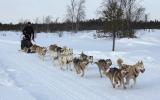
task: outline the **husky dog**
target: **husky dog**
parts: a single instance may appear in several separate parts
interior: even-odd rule
[[[131,67],[127,68],[128,72],[128,74],[126,76],[126,84],[130,84],[129,83],[132,78],[134,80],[134,84],[132,85],[131,86],[131,87],[135,86],[136,82],[136,78],[138,77],[140,72],[142,73],[146,72],[145,71],[144,65],[142,61],[138,61],[136,64]]]
[[[82,71],[81,77],[85,76],[84,75],[84,70],[85,72],[86,67],[89,63],[89,61],[87,60],[82,60],[79,58],[74,58],[73,61],[74,67],[76,71],[77,74],[80,74]]]
[[[92,65],[93,61],[93,56],[89,56],[85,54],[82,52],[80,55],[80,59],[83,60],[89,60],[89,64],[90,62]]]
[[[62,68],[62,67],[66,65],[67,66],[67,70],[69,66],[71,71],[72,69],[71,68],[71,64],[73,60],[73,49],[67,48],[68,47],[63,47],[60,53],[59,60],[60,66],[61,64],[61,70]]]
[[[51,58],[52,62],[54,62],[54,60],[58,60],[58,58],[62,49],[62,48],[58,46],[55,44],[54,45],[50,45],[49,48],[49,54]]]
[[[61,67],[67,66],[66,67],[68,71],[69,68],[72,72],[71,66],[72,60],[73,62],[73,57],[70,55],[60,55],[59,60],[59,64],[60,62],[61,69],[65,69]]]
[[[29,48],[25,47],[24,47],[22,51],[26,53],[30,52],[29,51]]]
[[[142,74],[143,72],[144,74],[145,70],[144,66],[143,61],[138,61],[135,65],[131,65],[123,64],[123,60],[122,59],[118,59],[117,62],[120,68],[125,69],[123,68],[127,69],[128,72],[126,76],[125,75],[126,80],[126,84],[130,85],[129,84],[130,80],[133,79],[134,83],[134,84],[130,86],[133,87],[136,83],[136,79],[141,71]]]
[[[123,85],[123,88],[126,89],[125,83],[124,82],[124,78],[127,74],[128,73],[126,69],[125,69],[111,68],[106,71],[104,71],[104,73],[110,80],[112,84],[112,85],[114,89],[117,85],[119,87]]]
[[[98,66],[100,75],[101,79],[102,77],[102,71],[106,71],[112,64],[112,63],[111,59],[105,59],[107,60],[101,59],[99,60],[97,60],[99,61],[94,63]]]
[[[41,59],[44,61],[44,56],[46,55],[47,49],[48,48],[42,47],[37,47],[36,50],[36,52],[40,58]]]
[[[71,71],[72,71],[71,66],[72,63],[73,65],[73,49],[68,48],[70,49],[68,49],[67,62],[67,70],[69,65]]]
[[[68,48],[65,46],[64,46],[61,51],[63,51],[61,52],[65,55],[73,55],[73,49],[69,48]]]
[[[31,52],[36,52],[36,48],[39,47],[39,46],[35,44],[30,47]]]

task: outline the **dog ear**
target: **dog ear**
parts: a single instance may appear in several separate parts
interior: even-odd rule
[[[78,55],[83,55],[83,50],[82,52]]]
[[[81,56],[82,55],[84,54],[82,50]]]

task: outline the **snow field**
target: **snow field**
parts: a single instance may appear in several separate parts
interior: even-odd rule
[[[137,83],[135,87],[124,90],[120,88],[116,89],[113,89],[109,79],[105,77],[101,78],[100,77],[98,69],[96,65],[89,65],[85,73],[84,79],[79,76],[73,71],[61,71],[58,64],[52,64],[52,63],[47,53],[47,55],[44,62],[40,60],[36,54],[28,54],[18,51],[20,48],[21,33],[17,32],[0,32],[2,34],[6,34],[6,36],[0,35],[0,54],[1,52],[0,61],[0,100],[49,100],[98,100],[96,99],[105,100],[107,99],[112,100],[139,100],[159,100],[160,96],[156,93],[160,93],[160,85],[159,87],[160,80],[160,76],[159,74],[160,70],[159,66],[160,62],[160,56],[159,52],[160,48],[160,39],[159,29],[154,32],[147,33],[149,32],[142,31],[138,34],[138,38],[134,39],[129,39],[125,38],[116,40],[116,52],[111,52],[112,40],[108,39],[94,39],[93,35],[96,31],[86,32],[81,32],[77,34],[70,35],[65,31],[63,37],[59,38],[56,34],[45,33],[41,33],[37,34],[36,40],[36,44],[47,47],[51,44],[57,44],[60,46],[65,46],[73,48],[75,56],[78,56],[82,51],[89,55],[94,56],[94,60],[101,59],[110,58],[113,63],[112,67],[117,67],[116,61],[119,57],[123,58],[125,63],[129,64],[133,64],[139,60],[143,60],[146,69],[145,73],[140,75],[137,79]]]

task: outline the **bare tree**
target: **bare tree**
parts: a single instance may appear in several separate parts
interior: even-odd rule
[[[50,24],[52,21],[52,16],[46,16],[44,20],[46,24]]]
[[[21,18],[19,21],[19,24],[25,24],[30,21],[29,19],[25,19]]]
[[[148,19],[149,15],[147,14],[146,13],[144,18],[146,23],[147,22],[149,18]]]
[[[59,19],[59,17],[57,18],[52,22],[54,23],[58,23]]]
[[[80,30],[79,29],[79,22],[84,19],[86,15],[85,14],[85,0],[80,0],[77,5],[77,9],[76,20],[76,31]]]
[[[85,18],[85,0],[81,0],[77,1],[75,0],[71,0],[71,4],[69,5],[67,5],[67,11],[66,18],[67,16],[66,20],[67,22],[71,22],[72,24],[72,31],[73,31],[77,32],[79,29],[79,22]]]
[[[124,14],[124,18],[133,22],[135,21],[144,20],[143,18],[145,13],[143,12],[145,12],[145,8],[143,8],[143,7],[139,5],[140,0],[121,0],[120,4],[121,2],[121,6],[123,10]]]
[[[35,21],[35,25],[36,24],[40,23],[40,21],[39,17],[36,17]]]
[[[125,35],[130,37],[134,37],[135,31],[132,23],[135,22],[137,22],[141,20],[145,20],[145,8],[143,8],[143,7],[139,5],[140,0],[121,0],[121,6],[123,10],[124,14],[123,17],[124,17],[123,19],[127,22],[125,23],[126,27],[125,32],[126,30]]]
[[[36,17],[35,20],[35,25],[36,23],[35,28],[36,33],[40,32],[40,31],[37,24],[41,23],[40,22],[40,21],[39,17]],[[35,38],[36,36],[38,34],[35,34]]]
[[[49,29],[51,22],[52,24],[52,16],[46,16],[44,20],[46,25],[47,32],[49,32],[50,28]]]
[[[76,14],[75,16],[76,5],[76,1],[75,0],[71,0],[71,4],[69,5],[67,5],[67,15],[66,13],[67,20],[71,22],[72,26],[72,32],[74,29],[75,18]]]

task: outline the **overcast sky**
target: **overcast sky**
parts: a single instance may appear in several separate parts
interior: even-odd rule
[[[53,17],[53,20],[59,17],[61,19],[63,19],[65,15],[66,9],[66,4],[67,6],[70,2],[70,0],[0,0],[0,22],[4,23],[8,23],[12,22],[13,23],[17,23],[21,20],[19,19],[28,19],[32,21],[37,17],[43,18],[43,16],[47,16],[49,15]],[[141,4],[146,8],[146,12],[149,13],[149,18],[155,20],[153,19],[157,19],[160,20],[160,11],[159,13],[160,5],[160,0],[140,0],[142,1]],[[96,12],[98,8],[103,0],[86,0],[86,18],[97,18],[97,16]]]

